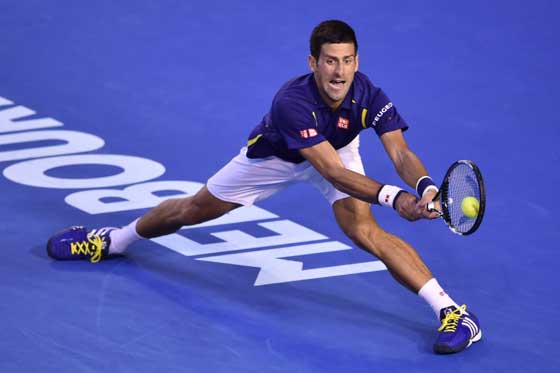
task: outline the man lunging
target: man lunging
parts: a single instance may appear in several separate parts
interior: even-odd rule
[[[308,61],[311,73],[287,81],[275,95],[270,110],[250,134],[247,145],[227,164],[207,181],[206,185],[193,196],[167,200],[125,227],[88,230],[82,227],[72,227],[51,237],[47,245],[49,255],[58,260],[88,259],[94,263],[110,255],[123,253],[133,241],[171,234],[184,226],[193,225],[217,218],[241,206],[249,206],[297,182],[306,182],[316,187],[331,204],[337,222],[346,235],[358,246],[379,258],[398,282],[421,297],[431,306],[441,323],[434,347],[436,353],[450,353],[462,351],[482,337],[477,317],[455,302],[442,288],[414,249],[400,238],[382,229],[373,217],[370,203],[394,208],[401,217],[413,221],[423,218],[433,219],[438,216],[425,208],[437,192],[437,188],[420,160],[409,148],[402,133],[409,127],[382,90],[371,83],[367,76],[359,72],[358,44],[353,29],[343,21],[329,20],[321,23],[312,31]],[[419,198],[396,186],[384,184],[365,175],[359,151],[359,132],[373,127],[401,179],[418,193]]]

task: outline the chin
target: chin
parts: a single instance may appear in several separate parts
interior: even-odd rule
[[[329,99],[334,102],[342,101],[346,95],[347,91],[346,93],[337,95],[329,95]]]

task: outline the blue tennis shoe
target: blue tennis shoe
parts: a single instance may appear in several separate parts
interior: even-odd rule
[[[98,262],[109,255],[109,248],[111,241],[109,236],[110,232],[117,228],[112,228],[106,227],[89,231],[85,227],[79,226],[73,226],[55,234],[48,240],[47,247],[47,252],[50,257],[57,260],[82,260],[86,259],[93,263]]]
[[[449,354],[459,352],[469,347],[472,343],[477,342],[481,339],[482,334],[479,322],[476,316],[472,313],[466,311],[466,304],[458,308],[452,306],[445,308],[440,311],[440,316],[441,324],[438,336],[434,345],[434,352],[441,354]]]

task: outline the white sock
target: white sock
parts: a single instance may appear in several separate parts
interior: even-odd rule
[[[139,219],[137,219],[126,226],[119,229],[116,229],[110,232],[111,244],[109,248],[109,254],[119,254],[124,253],[129,245],[134,242],[143,238],[137,233],[136,229],[136,225]]]
[[[419,290],[418,295],[424,299],[428,303],[435,313],[438,320],[440,316],[440,310],[447,307],[452,306],[459,307],[449,296],[441,287],[435,278],[432,278]]]

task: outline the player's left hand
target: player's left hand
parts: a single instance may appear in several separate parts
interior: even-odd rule
[[[418,200],[415,195],[409,193],[404,191],[398,195],[395,201],[395,209],[399,215],[409,221],[415,221],[423,218],[422,213],[418,207]]]
[[[437,193],[435,190],[428,190],[424,195],[417,203],[417,208],[422,214],[423,218],[430,219],[435,219],[441,216],[436,212],[432,212],[428,211],[427,207],[428,203],[432,202],[435,197]],[[440,210],[441,208],[439,201],[434,201],[436,209]]]

